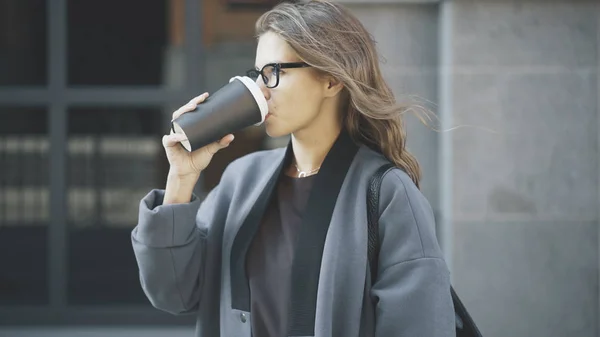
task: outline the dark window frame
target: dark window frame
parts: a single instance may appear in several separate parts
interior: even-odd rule
[[[194,320],[193,315],[173,316],[153,308],[149,302],[145,305],[129,306],[118,305],[96,306],[76,306],[68,303],[68,244],[69,228],[67,218],[67,140],[67,114],[69,109],[76,105],[92,105],[97,104],[123,106],[157,107],[166,111],[195,95],[193,89],[205,84],[196,76],[187,76],[181,89],[171,89],[162,87],[134,86],[121,87],[107,86],[77,88],[69,87],[67,81],[67,0],[46,0],[47,50],[47,84],[43,86],[0,86],[0,106],[44,107],[47,111],[49,148],[49,190],[50,222],[47,229],[47,286],[49,297],[49,305],[33,306],[0,306],[0,325],[99,325],[191,325]],[[184,46],[187,74],[198,73],[204,62],[203,45],[189,41],[201,41],[201,19],[202,2],[197,0],[185,0],[185,38]],[[196,187],[197,193],[201,195],[201,181]]]

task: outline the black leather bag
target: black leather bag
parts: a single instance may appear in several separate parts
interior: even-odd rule
[[[367,195],[368,217],[368,256],[371,272],[371,280],[376,280],[379,252],[379,193],[383,177],[386,173],[396,167],[391,164],[385,164],[378,169],[375,174],[371,177]],[[456,325],[456,337],[480,337],[482,336],[476,325],[458,296],[451,285],[450,289],[455,311]]]

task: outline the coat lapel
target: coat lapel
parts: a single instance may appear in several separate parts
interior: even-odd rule
[[[296,242],[292,271],[288,317],[288,336],[314,336],[314,331],[317,294],[322,255],[326,237],[338,195],[348,170],[358,150],[358,146],[354,143],[347,132],[342,131],[326,157],[317,176],[309,196],[300,230]],[[264,213],[272,197],[281,173],[286,164],[291,159],[292,149],[290,142],[283,158],[248,214],[236,235],[232,246],[230,263],[231,281],[232,308],[250,312],[250,290],[245,268],[246,255],[255,234],[261,222]]]
[[[231,249],[230,266],[232,308],[248,312],[250,311],[250,292],[248,279],[246,273],[245,265],[247,252],[258,229],[266,209],[272,197],[281,173],[292,152],[291,142],[290,141],[284,156],[253,205],[236,235]]]
[[[314,336],[314,331],[317,294],[322,256],[326,237],[338,195],[348,170],[358,150],[357,146],[346,132],[342,132],[323,162],[319,173],[315,178],[314,184],[308,200],[296,245],[292,270],[290,294],[290,305],[288,313],[288,336]]]

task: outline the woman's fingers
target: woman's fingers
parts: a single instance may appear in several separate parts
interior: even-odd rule
[[[179,117],[183,114],[187,112],[195,110],[198,104],[202,103],[208,96],[210,95],[206,92],[201,95],[195,97],[191,100],[185,105],[176,110],[172,115],[172,120],[174,120]]]
[[[224,137],[220,140],[212,143],[198,150],[193,152],[191,158],[191,165],[196,172],[200,172],[207,167],[215,154],[222,149],[228,147],[233,140],[234,136],[230,134]]]
[[[171,131],[172,132],[168,135],[164,135],[162,139],[162,143],[165,148],[168,147],[172,147],[183,141],[187,140],[188,139],[184,135],[180,134],[176,134]]]
[[[205,147],[211,156],[218,152],[220,150],[229,146],[232,141],[233,141],[234,137],[231,133],[218,141],[210,144]]]

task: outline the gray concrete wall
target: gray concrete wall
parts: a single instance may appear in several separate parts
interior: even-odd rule
[[[447,123],[444,127],[464,126],[448,133],[436,133],[408,120],[409,145],[424,166],[424,192],[439,213],[440,233],[446,231],[452,234],[442,240],[452,272],[455,287],[486,336],[598,336],[599,306],[600,139],[599,96],[599,5],[597,1],[495,1],[455,0],[442,4],[407,4],[402,1],[371,2],[345,1],[373,33],[387,62],[385,67],[388,80],[398,95],[415,94],[445,105],[435,109]],[[436,29],[443,24],[448,24],[436,36]],[[440,17],[442,5],[448,17]]]
[[[453,51],[453,117],[456,124],[469,124],[493,129],[496,134],[468,127],[453,133],[453,178],[454,278],[457,290],[462,293],[474,316],[490,336],[598,336],[598,197],[597,6],[593,1],[503,1],[487,2],[462,0],[454,2]]]

